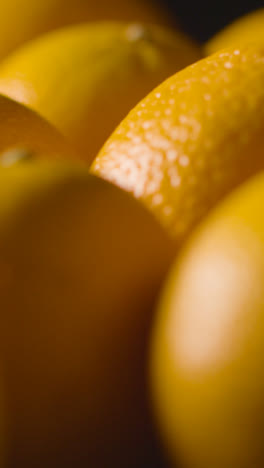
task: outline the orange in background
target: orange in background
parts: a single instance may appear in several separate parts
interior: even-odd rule
[[[77,157],[75,152],[68,141],[49,123],[35,112],[24,106],[0,94],[0,152],[17,147],[35,152],[39,157],[58,158],[63,158],[67,159]]]
[[[191,41],[182,34],[157,27],[115,22],[101,22],[93,24],[87,24],[66,28],[49,34],[22,48],[4,61],[0,67],[0,91],[37,111],[51,122],[71,140],[76,149],[87,163],[91,162],[109,135],[134,105],[150,91],[167,77],[196,60],[200,57],[200,51]]]
[[[0,0],[0,60],[22,44],[37,37],[42,34],[61,27],[87,21],[110,20],[143,21],[160,24],[171,24],[171,19],[165,10],[157,6],[154,1],[147,0],[45,0]]]

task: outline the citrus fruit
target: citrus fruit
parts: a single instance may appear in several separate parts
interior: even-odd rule
[[[6,389],[8,466],[45,467],[64,467],[83,466],[100,467],[129,466],[152,466],[155,449],[145,391],[145,351],[154,300],[173,253],[171,242],[152,216],[129,195],[108,183],[88,174],[86,169],[30,159],[0,170],[0,258],[1,360],[4,370],[4,384]]]
[[[258,41],[264,43],[264,8],[262,8],[246,15],[236,20],[218,33],[206,43],[205,47],[205,51],[206,55],[211,54],[221,49],[225,48],[229,46],[234,46]]]
[[[0,68],[0,91],[37,111],[61,130],[72,142],[86,161],[90,162],[118,123],[137,102],[154,87],[171,74],[193,61],[200,55],[196,47],[180,34],[172,33],[157,27],[114,22],[79,25],[63,29],[49,34],[26,46],[5,60]]]
[[[99,0],[97,3],[90,0],[70,0],[66,2],[63,0],[11,0],[9,1],[1,0],[0,4],[1,8],[0,29],[0,58],[2,58],[24,43],[44,33],[61,27],[86,21],[108,20],[147,21],[160,24],[174,24],[164,8],[159,8],[157,3],[146,0],[130,0],[125,2],[121,0]]]
[[[69,142],[67,142],[61,134],[49,123],[35,112],[20,104],[4,96],[0,95],[0,152],[16,146],[34,151],[41,155],[49,157],[76,157],[75,153]]]
[[[231,48],[202,60],[186,68],[164,82],[137,105],[116,129],[96,158],[92,166],[92,172],[108,180],[130,192],[149,208],[177,241],[181,241],[217,201],[237,185],[264,166],[264,46],[246,46],[239,48]]]
[[[264,221],[262,216],[264,200],[264,173],[262,172],[235,191],[221,204],[212,213],[204,222],[181,253],[180,258],[172,270],[160,303],[153,334],[151,365],[153,400],[157,416],[167,449],[175,463],[179,458],[186,468],[207,468],[262,467],[264,462],[263,414],[264,400],[264,373],[263,368],[264,336]]]

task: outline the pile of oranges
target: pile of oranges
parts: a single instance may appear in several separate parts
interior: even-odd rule
[[[262,468],[264,463],[264,373],[263,369],[264,337],[264,13],[262,9],[238,20],[202,46],[186,36],[154,2],[138,0],[78,0],[66,2],[61,0],[10,0],[1,4],[0,31],[0,354],[0,468]]]

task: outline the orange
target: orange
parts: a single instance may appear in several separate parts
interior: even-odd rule
[[[206,55],[211,54],[223,48],[230,46],[234,46],[256,41],[264,43],[264,8],[257,10],[252,12],[236,20],[218,33],[206,43],[205,47],[205,51]]]
[[[44,156],[53,157],[61,157],[66,158],[71,157],[75,157],[75,153],[73,149],[70,145],[56,129],[35,112],[16,102],[0,94],[0,152],[16,146],[23,148],[27,148]]]
[[[33,468],[88,466],[100,468],[153,466],[156,456],[155,445],[145,392],[145,353],[154,300],[170,263],[174,250],[169,239],[152,216],[129,195],[108,183],[88,174],[85,169],[57,163],[37,162],[33,158],[0,170],[0,262],[1,356],[6,412],[6,426],[7,466],[20,466]]]
[[[263,216],[264,194],[264,174],[263,171],[233,193],[207,218],[182,252],[171,272],[160,302],[153,332],[151,351],[151,377],[153,401],[158,422],[165,446],[175,466],[193,467],[198,468],[228,468],[241,467],[245,468],[260,467],[264,464],[263,412],[264,398],[264,375],[263,364],[264,342],[264,221]]]
[[[233,188],[264,166],[264,47],[255,45],[238,48],[229,48],[194,64],[181,71],[164,82],[137,105],[116,129],[96,158],[92,166],[92,172],[127,190],[143,203],[166,228],[177,242],[182,240],[212,207]]]
[[[165,10],[158,7],[156,2],[149,0],[130,0],[126,1],[118,0],[99,0],[95,2],[91,0],[77,0],[73,1],[55,0],[1,0],[0,4],[1,8],[0,27],[0,58],[2,58],[24,43],[44,33],[61,27],[86,21],[108,20],[147,21],[160,24],[161,23],[168,24],[173,22]]]
[[[154,87],[174,72],[195,60],[200,53],[194,45],[179,33],[173,33],[156,27],[114,22],[86,24],[63,29],[47,35],[26,46],[4,61],[0,69],[0,91],[37,111],[61,130],[73,143],[85,161],[90,162],[118,123],[137,102]]]

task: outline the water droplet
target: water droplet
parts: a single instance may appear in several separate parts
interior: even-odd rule
[[[152,201],[153,205],[157,206],[158,205],[162,204],[163,200],[163,196],[161,194],[157,194],[153,196]]]
[[[172,149],[170,149],[169,151],[168,149],[166,156],[167,156],[167,160],[171,162],[175,161],[177,158],[178,154],[176,150]]]
[[[233,64],[229,61],[225,62],[224,66],[226,69],[230,69],[233,68]]]
[[[188,166],[189,162],[189,160],[188,156],[184,155],[181,155],[179,159],[179,164],[184,167]]]
[[[146,130],[152,127],[152,122],[148,121],[145,121],[142,123],[142,127]]]

